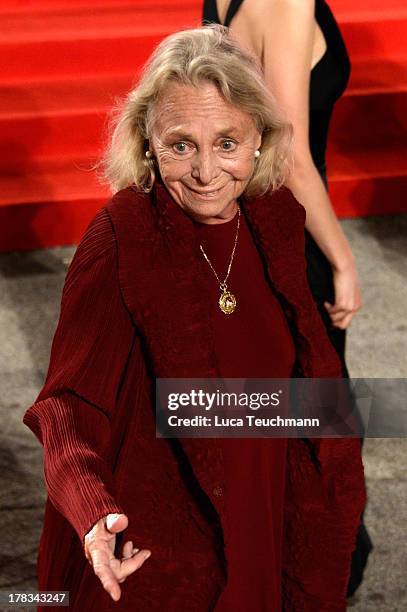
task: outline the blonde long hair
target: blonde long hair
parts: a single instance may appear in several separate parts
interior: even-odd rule
[[[257,196],[279,187],[285,180],[291,164],[292,138],[292,126],[285,120],[265,85],[258,62],[241,48],[229,35],[227,28],[216,24],[196,29],[186,30],[170,35],[160,43],[146,64],[138,83],[127,95],[123,102],[111,112],[109,128],[109,142],[101,161],[103,181],[109,184],[113,192],[134,184],[141,190],[149,192],[155,180],[154,161],[145,156],[154,119],[154,104],[169,83],[174,82],[197,87],[204,82],[210,82],[216,85],[223,96],[227,101],[252,117],[259,132],[262,136],[261,154],[256,163],[253,175],[245,190],[245,196]]]

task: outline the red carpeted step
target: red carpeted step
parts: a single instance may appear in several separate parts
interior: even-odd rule
[[[407,14],[404,18],[396,22],[392,20],[366,22],[347,22],[341,23],[341,28],[349,53],[353,59],[360,58],[375,58],[380,61],[384,58],[390,58],[394,56],[406,56],[405,34],[407,27]]]
[[[195,6],[187,4],[182,7],[173,3],[173,10],[165,11],[159,7],[149,7],[146,3],[106,6],[95,5],[92,9],[74,5],[45,13],[31,12],[8,13],[1,16],[2,28],[0,35],[0,51],[2,59],[0,67],[0,80],[33,79],[38,77],[89,74],[108,72],[129,72],[134,71],[144,63],[160,40],[170,33],[185,27],[191,27],[199,25],[200,16]]]
[[[407,52],[405,42],[405,36],[407,29],[407,3],[403,0],[360,0],[356,2],[351,0],[330,0],[330,5],[339,23],[346,42],[347,47],[353,60],[359,57],[370,58],[374,57],[379,60],[396,55],[406,56]]]
[[[2,173],[2,188],[0,194],[0,207],[9,205],[16,206],[42,200],[49,200],[62,201],[68,199],[74,200],[91,198],[92,194],[99,197],[107,193],[106,188],[101,186],[96,172],[92,170],[92,161],[88,156],[74,158],[70,156],[50,159],[35,163],[30,161],[27,165],[22,165],[19,172]]]
[[[0,15],[10,13],[16,13],[20,12],[27,13],[37,13],[60,10],[72,10],[72,8],[85,8],[88,10],[94,10],[99,7],[107,7],[113,9],[117,9],[123,7],[137,7],[147,10],[159,12],[161,14],[168,14],[169,12],[182,11],[184,7],[195,8],[196,12],[201,12],[202,0],[187,0],[183,2],[174,2],[174,0],[70,0],[5,0],[0,5]]]
[[[98,76],[90,78],[56,80],[28,83],[13,83],[0,87],[0,167],[17,168],[21,155],[35,160],[56,155],[75,154],[79,151],[93,155],[98,155],[106,132],[106,115],[118,99],[122,98],[137,80],[137,74]],[[407,64],[395,66],[387,61],[382,64],[380,75],[376,69],[377,63],[362,61],[354,63],[350,86],[335,110],[330,139],[339,143],[346,141],[351,152],[354,140],[368,146],[377,141],[391,143],[393,137],[407,131],[406,99],[407,95]]]
[[[0,251],[23,250],[51,246],[73,244],[78,242],[88,222],[96,212],[109,198],[109,190],[98,182],[95,173],[89,170],[90,163],[87,158],[74,160],[70,159],[47,160],[44,164],[31,165],[27,168],[21,167],[20,174],[2,176],[0,198],[0,225],[3,229],[0,235]]]
[[[72,245],[77,244],[82,236],[87,224],[105,202],[107,198],[99,198],[93,191],[88,198],[73,200],[68,197],[60,201],[55,201],[52,196],[46,199],[39,200],[18,206],[0,207],[0,227],[5,228],[0,235],[0,252],[22,251],[57,246]]]
[[[406,5],[404,0],[386,0],[386,3],[382,0],[351,0],[329,0],[328,4],[332,9],[336,17],[339,21],[348,20],[356,20],[366,22],[374,20],[382,20],[391,19],[398,20],[406,15]]]
[[[341,179],[330,179],[330,194],[335,210],[339,218],[352,218],[373,215],[379,215],[407,213],[407,182],[404,168],[404,174],[400,176],[395,175],[389,176],[375,176],[363,178],[353,174]]]
[[[81,153],[98,154],[106,131],[106,113],[125,95],[137,78],[132,74],[114,76],[58,80],[33,83],[17,83],[0,86],[0,132],[2,136],[0,142],[0,168],[19,168],[21,155],[24,159],[37,160],[46,157]]]
[[[112,38],[88,39],[65,41],[22,42],[4,45],[0,44],[0,50],[2,61],[0,68],[0,82],[12,82],[44,80],[49,77],[58,79],[62,76],[80,77],[85,75],[127,73],[137,69],[145,63],[158,43],[172,31],[157,27],[157,32],[147,32],[131,35]]]
[[[0,67],[0,79],[34,78],[48,75],[93,73],[97,67],[98,72],[130,71],[134,63],[139,65],[145,61],[156,44],[167,34],[178,29],[200,25],[200,5],[194,1],[181,4],[167,1],[166,3],[98,3],[94,5],[68,4],[48,12],[27,10],[3,14],[0,38],[0,51],[3,60]],[[350,52],[353,57],[374,57],[379,60],[396,55],[406,55],[405,36],[407,29],[407,7],[395,2],[393,10],[374,5],[368,10],[347,9],[339,3],[337,13]]]
[[[390,59],[383,58],[379,61],[371,58],[360,59],[353,59],[352,66],[350,83],[345,92],[344,97],[355,96],[363,96],[379,94],[391,94],[395,92],[403,92],[407,93],[407,54],[403,57],[394,56]]]
[[[351,81],[345,95],[336,106],[331,127],[327,166],[333,170],[330,176],[330,192],[333,203],[339,216],[357,216],[403,212],[407,212],[407,119],[405,114],[407,91],[407,49],[405,43],[407,32],[407,4],[402,0],[372,0],[356,3],[352,0],[331,0],[330,4],[340,24],[352,61]]]
[[[104,132],[106,114],[117,96],[122,96],[128,89],[156,43],[173,30],[199,25],[202,3],[195,0],[180,3],[173,0],[138,0],[134,2],[114,0],[9,0],[0,5],[2,28],[0,35],[0,131],[1,135],[0,225],[9,229],[1,234],[0,250],[23,249],[77,242],[90,218],[107,200],[109,193],[89,170],[100,150]],[[331,5],[341,24],[351,56],[353,67],[350,86],[335,110],[328,158],[331,195],[339,217],[406,211],[407,167],[404,140],[406,129],[407,52],[404,42],[407,32],[407,5],[399,0],[359,0],[330,0]]]
[[[29,249],[77,242],[90,218],[109,199],[109,190],[100,184],[91,168],[91,159],[82,157],[74,161],[71,157],[67,159],[50,160],[20,168],[20,174],[3,176],[0,197],[0,226],[7,229],[0,234],[0,251]],[[354,153],[351,158],[331,148],[329,159],[330,166],[336,170],[329,174],[331,195],[334,201],[341,203],[337,211],[340,216],[359,216],[363,214],[376,214],[404,212],[407,195],[407,160],[400,155],[400,150],[367,151],[363,150]]]

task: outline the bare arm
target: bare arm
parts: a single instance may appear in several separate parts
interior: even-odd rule
[[[334,324],[342,328],[347,327],[353,315],[362,305],[355,261],[348,242],[337,219],[323,182],[313,162],[309,146],[309,87],[314,45],[315,22],[314,15],[314,0],[245,0],[245,12],[237,15],[232,24],[235,35],[247,47],[257,47],[262,59],[266,82],[294,128],[294,167],[287,185],[306,210],[306,227],[332,265],[334,275],[335,295],[335,305],[327,308]],[[257,44],[245,37],[242,21],[247,18],[250,11],[251,32],[256,32]]]

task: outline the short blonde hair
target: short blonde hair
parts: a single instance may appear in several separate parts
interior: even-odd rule
[[[150,191],[155,180],[154,161],[145,156],[154,119],[154,105],[168,84],[174,82],[197,87],[204,82],[213,83],[228,102],[252,117],[259,132],[262,136],[261,155],[256,161],[254,173],[245,190],[245,196],[261,195],[272,189],[277,189],[285,180],[291,158],[292,126],[284,120],[273,98],[265,85],[259,65],[254,58],[243,50],[228,34],[228,29],[216,24],[196,29],[186,30],[170,35],[160,43],[146,64],[138,84],[130,91],[122,104],[111,115],[109,143],[102,159],[104,181],[109,184],[113,192],[134,184],[141,190]]]

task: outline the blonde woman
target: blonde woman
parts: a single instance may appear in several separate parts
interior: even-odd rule
[[[106,160],[106,173],[115,194],[90,223],[68,270],[46,383],[23,419],[43,444],[48,498],[39,555],[39,588],[70,591],[70,609],[79,612],[136,611],[205,612],[212,610],[344,610],[348,566],[366,493],[358,439],[176,438],[155,437],[154,386],[155,378],[289,378],[293,376],[338,378],[341,374],[340,362],[325,333],[306,282],[303,237],[305,211],[286,188],[276,189],[283,182],[291,129],[278,115],[255,63],[228,36],[223,27],[184,31],[164,40],[149,61],[139,84],[130,92],[118,116]],[[321,562],[322,551],[330,552]]]

